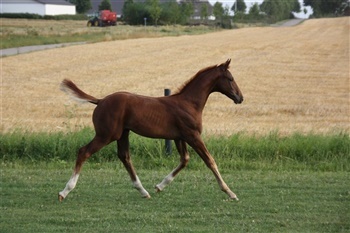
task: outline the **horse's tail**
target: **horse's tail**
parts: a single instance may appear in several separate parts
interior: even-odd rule
[[[60,89],[68,94],[76,100],[80,102],[89,102],[97,105],[99,103],[100,99],[98,99],[92,96],[87,94],[81,90],[70,80],[64,79],[61,84],[60,87]]]

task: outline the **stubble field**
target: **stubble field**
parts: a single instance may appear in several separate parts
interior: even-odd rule
[[[164,88],[170,88],[173,92],[202,68],[223,62],[231,58],[231,71],[246,98],[242,105],[235,105],[226,97],[216,93],[211,95],[204,111],[203,122],[205,133],[229,135],[239,132],[262,134],[277,131],[281,134],[290,134],[294,132],[308,133],[349,132],[349,18],[345,18],[308,20],[294,27],[279,27],[249,28],[217,32],[201,35],[157,38],[145,38],[80,45],[1,58],[1,132],[5,133],[19,129],[27,131],[43,131],[47,132],[76,130],[86,126],[91,126],[91,115],[94,105],[77,105],[59,90],[59,83],[66,78],[72,80],[85,91],[97,97],[103,97],[113,92],[124,90],[144,95],[161,96]]]

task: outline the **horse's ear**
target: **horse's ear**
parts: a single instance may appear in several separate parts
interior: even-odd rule
[[[231,61],[231,59],[229,59],[224,63],[220,65],[226,70],[228,69]]]

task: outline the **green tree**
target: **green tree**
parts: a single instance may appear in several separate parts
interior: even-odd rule
[[[227,4],[224,8],[223,17],[222,27],[225,28],[232,28],[232,17],[230,15],[230,8]]]
[[[224,8],[222,3],[218,2],[217,1],[214,5],[213,9],[213,13],[216,19],[219,20],[220,20],[220,24],[222,28],[231,28],[231,19],[229,13],[230,9],[229,6],[225,6],[225,8]]]
[[[161,9],[161,15],[160,19],[165,22],[168,23],[175,24],[180,23],[181,19],[181,12],[180,5],[175,1],[177,0],[171,0],[161,4],[162,11]]]
[[[122,10],[122,16],[124,21],[128,23],[130,23],[131,11],[132,6],[133,8],[134,2],[133,0],[126,0],[124,3]]]
[[[194,12],[194,8],[193,3],[189,0],[183,0],[185,1],[181,1],[180,5],[181,15],[181,21],[182,23],[186,23],[191,16]]]
[[[76,6],[76,9],[77,13],[82,14],[86,13],[86,12],[92,8],[91,3],[91,1],[89,0],[70,0],[68,1]]]
[[[242,12],[245,13],[247,7],[244,1],[245,0],[239,0],[235,1],[235,2],[232,7],[231,10],[236,13],[238,12]],[[236,11],[236,2],[237,4],[237,12]]]
[[[150,16],[152,19],[155,25],[157,25],[159,19],[161,14],[162,8],[161,9],[159,0],[147,0],[146,3],[148,7],[148,9]]]
[[[249,15],[254,18],[257,18],[259,16],[260,12],[260,11],[258,3],[255,3],[249,10]]]
[[[167,1],[163,3],[159,3],[159,0],[156,0],[156,4],[150,0],[143,2],[131,0],[126,0],[123,7],[122,12],[124,21],[131,25],[139,25],[144,23],[144,18],[147,18],[147,22],[148,21],[152,20],[155,25],[159,23],[166,24],[186,24],[189,18],[193,13],[193,4],[189,1],[183,1],[179,4],[174,0]],[[152,3],[153,5],[153,9],[157,6],[159,6],[160,10],[159,16],[150,14],[152,13]],[[156,18],[152,18],[156,16]]]
[[[206,3],[202,3],[201,5],[200,12],[200,17],[202,21],[205,20],[207,20],[208,16],[208,7]]]
[[[124,6],[122,10],[123,14],[123,17],[125,22],[131,25],[139,25],[144,23],[144,18],[145,18],[149,19],[150,17],[149,13],[146,8],[144,3],[140,2],[135,2],[132,0],[127,0],[124,4]]]
[[[102,1],[99,6],[99,11],[104,10],[108,10],[112,11],[112,7],[110,1],[111,0],[102,0]]]
[[[122,10],[122,14],[124,18],[128,10],[128,8],[134,4],[134,1],[132,0],[125,0],[124,3]]]
[[[300,8],[301,10],[300,4],[298,0],[286,0],[282,1],[270,0],[264,0],[264,1],[260,6],[261,11],[265,12],[270,18],[273,22],[274,22],[291,18],[292,14],[292,12],[300,12]]]
[[[304,0],[304,6],[311,6],[313,10],[313,16],[318,17],[320,17],[328,15],[334,15],[341,10],[343,6],[347,4],[349,2],[346,0]]]
[[[221,23],[222,23],[224,12],[223,4],[220,2],[216,2],[214,5],[213,9],[213,13],[216,19],[219,19]]]

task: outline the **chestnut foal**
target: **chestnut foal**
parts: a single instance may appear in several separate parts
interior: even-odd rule
[[[102,99],[98,99],[81,91],[71,80],[63,80],[60,88],[81,101],[89,102],[96,105],[92,118],[96,134],[90,143],[79,149],[73,174],[64,188],[58,195],[61,202],[76,185],[83,163],[93,154],[111,142],[117,141],[118,155],[129,174],[134,187],[139,191],[142,197],[150,198],[150,195],[142,185],[131,162],[129,148],[129,132],[132,131],[145,137],[169,139],[174,140],[180,156],[180,164],[155,187],[157,191],[162,191],[187,164],[189,160],[189,155],[187,149],[187,144],[194,149],[213,173],[221,189],[232,199],[238,200],[237,196],[230,189],[221,177],[214,159],[208,151],[201,137],[202,127],[202,111],[210,94],[214,92],[220,92],[238,104],[242,103],[243,97],[241,92],[228,69],[231,59],[223,63],[202,69],[175,94],[170,96],[156,98],[137,95],[126,92],[116,92]]]

